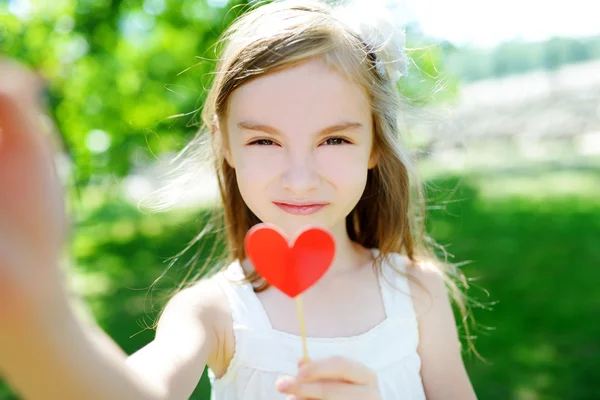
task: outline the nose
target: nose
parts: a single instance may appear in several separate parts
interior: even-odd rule
[[[320,178],[314,157],[315,154],[307,153],[301,154],[289,154],[285,164],[287,164],[282,175],[282,187],[295,197],[306,197],[310,195],[312,191],[316,190],[320,182]]]

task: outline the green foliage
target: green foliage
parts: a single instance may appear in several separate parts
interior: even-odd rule
[[[401,94],[410,100],[411,104],[418,106],[423,106],[444,101],[455,98],[457,94],[459,82],[456,77],[448,73],[445,63],[444,56],[444,47],[440,45],[426,42],[425,39],[415,38],[408,38],[406,54],[413,61],[409,61],[409,71],[408,76],[399,81],[398,86]]]
[[[533,43],[518,41],[506,42],[492,49],[486,49],[462,47],[462,48],[445,47],[444,58],[447,62],[448,71],[453,75],[457,76],[461,81],[473,81],[516,74],[534,70],[553,70],[567,64],[591,60],[600,59],[600,37],[592,37],[579,39],[572,38],[555,37],[546,41]]]
[[[40,0],[33,1],[29,17],[21,19],[9,12],[0,12],[0,47],[3,53],[15,57],[39,70],[49,81],[50,106],[76,165],[77,184],[82,185],[112,176],[124,177],[135,164],[152,159],[150,155],[180,149],[193,133],[191,113],[201,107],[214,65],[213,45],[221,32],[239,13],[208,5],[204,0],[188,2],[149,0],[142,3],[126,1],[64,1],[51,4]],[[184,113],[191,115],[187,118],[172,120],[171,116]],[[235,1],[230,3],[231,7],[242,3]]]

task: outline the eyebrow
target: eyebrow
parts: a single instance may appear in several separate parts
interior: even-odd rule
[[[248,130],[259,131],[275,135],[283,136],[283,134],[275,128],[267,125],[255,123],[248,121],[243,121],[236,124],[240,129],[244,129]],[[362,123],[354,122],[345,122],[339,124],[333,125],[325,128],[318,132],[319,137],[320,136],[342,131],[357,129],[363,127]]]

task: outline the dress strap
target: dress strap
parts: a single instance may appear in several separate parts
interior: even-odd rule
[[[244,281],[245,275],[240,263],[237,260],[232,263],[223,271],[219,272],[216,276],[217,281],[227,297],[232,314],[233,324],[234,329],[238,328],[254,330],[265,329],[270,329],[270,322],[251,284]]]
[[[389,317],[401,315],[405,317],[409,316],[416,317],[413,305],[407,273],[405,256],[397,253],[392,253],[384,261],[382,267],[382,274],[380,274],[380,285],[384,304],[387,316]]]

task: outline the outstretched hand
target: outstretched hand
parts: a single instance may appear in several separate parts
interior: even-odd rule
[[[380,400],[380,396],[377,376],[374,372],[359,362],[341,357],[333,357],[306,363],[300,361],[298,377],[284,377],[277,381],[276,386],[279,391],[289,395],[288,399],[298,400],[303,399],[312,399],[333,400],[342,399],[351,400],[355,399],[368,400]]]
[[[0,58],[0,329],[15,323],[14,318],[24,318],[28,312],[43,314],[61,291],[58,263],[62,246],[66,238],[68,225],[64,203],[63,188],[54,164],[58,140],[42,123],[43,108],[39,100],[42,87],[42,80],[26,68],[16,62]]]

